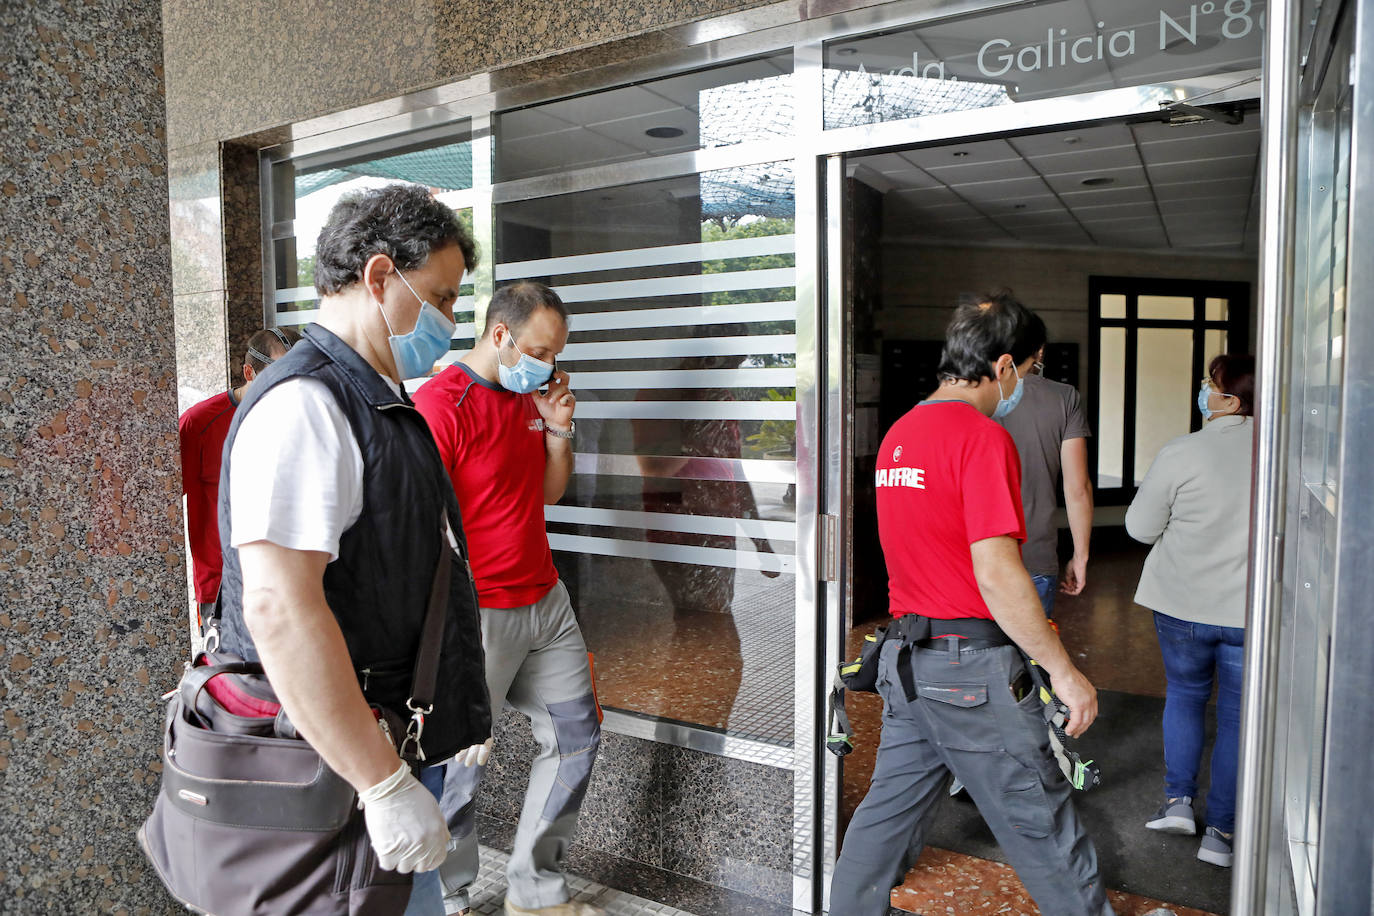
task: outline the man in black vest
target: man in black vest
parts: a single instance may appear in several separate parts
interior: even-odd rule
[[[453,571],[432,712],[425,716],[420,740],[425,759],[436,763],[482,746],[491,730],[476,604],[456,499],[425,422],[404,392],[401,381],[425,374],[449,347],[460,280],[475,259],[473,242],[452,211],[419,186],[394,185],[344,198],[333,210],[317,244],[315,283],[321,295],[319,322],[306,328],[302,342],[264,371],[238,411],[228,436],[222,472],[219,517],[224,548],[222,648],[260,662],[292,722],[331,767],[359,791],[370,841],[382,867],[404,873],[433,870],[445,857],[449,834],[433,789],[421,784],[402,761],[368,705],[386,706],[410,721],[406,701],[436,565],[445,556]]]

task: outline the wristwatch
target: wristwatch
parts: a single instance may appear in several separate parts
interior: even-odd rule
[[[548,435],[563,439],[571,440],[575,438],[575,430],[576,428],[575,421],[570,421],[569,428],[565,431],[557,430],[547,425],[544,426],[544,432]]]

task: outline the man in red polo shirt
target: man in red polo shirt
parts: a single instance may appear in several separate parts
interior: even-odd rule
[[[258,330],[250,337],[242,368],[244,384],[210,397],[188,408],[179,419],[179,434],[183,481],[196,601],[198,626],[214,605],[220,586],[222,559],[217,516],[221,461],[224,442],[238,404],[258,373],[287,352],[300,336],[295,331],[273,328]]]
[[[1012,412],[1024,390],[1012,354],[1030,322],[1030,311],[1006,294],[959,308],[949,326],[939,369],[941,387],[897,422],[883,439],[876,470],[879,533],[890,576],[890,609],[898,636],[882,645],[877,684],[884,701],[882,735],[870,789],[852,818],[833,877],[829,912],[851,916],[886,916],[891,890],[920,851],[928,823],[950,774],[962,781],[1041,912],[1058,916],[1101,916],[1112,913],[1098,871],[1095,851],[1070,800],[1070,787],[1052,755],[1041,701],[1025,660],[1035,658],[1072,714],[1065,731],[1076,737],[1091,724],[1097,713],[1096,690],[1074,665],[1045,616],[1019,552],[1025,536],[1018,453],[1007,431],[991,420]]]
[[[522,281],[496,290],[487,311],[484,332],[473,351],[416,391],[413,402],[429,424],[454,486],[466,530],[479,599],[488,686],[494,716],[507,701],[529,718],[541,751],[534,762],[509,864],[505,912],[510,915],[588,916],[601,910],[571,901],[562,866],[599,744],[600,729],[585,645],[567,593],[554,566],[545,527],[544,506],[560,500],[572,473],[575,399],[554,361],[568,341],[567,311],[558,296],[543,284]],[[481,767],[448,766],[442,802],[456,846],[440,869],[447,913],[462,913],[469,907],[468,888],[479,870],[472,804],[481,774]]]

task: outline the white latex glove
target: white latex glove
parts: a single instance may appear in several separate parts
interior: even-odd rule
[[[381,868],[404,873],[429,871],[438,867],[446,857],[450,835],[437,800],[417,779],[403,762],[391,776],[358,794],[364,811],[369,838]]]
[[[484,743],[470,747],[457,753],[452,762],[468,767],[475,766],[484,766],[488,761],[493,743],[493,738],[488,738]]]

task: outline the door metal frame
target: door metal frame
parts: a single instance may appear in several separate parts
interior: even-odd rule
[[[1355,14],[1353,67],[1349,78],[1353,88],[1350,185],[1348,210],[1350,249],[1345,297],[1344,367],[1339,499],[1327,724],[1319,839],[1316,911],[1324,916],[1348,911],[1354,901],[1374,906],[1374,825],[1368,816],[1374,793],[1369,777],[1369,761],[1374,755],[1374,718],[1370,714],[1374,685],[1374,640],[1370,633],[1369,595],[1374,594],[1374,533],[1368,524],[1374,509],[1374,492],[1368,485],[1368,471],[1374,459],[1374,319],[1365,303],[1374,290],[1374,264],[1354,247],[1361,231],[1374,232],[1374,131],[1368,94],[1374,85],[1374,19],[1366,4],[1347,5],[1345,12]]]

